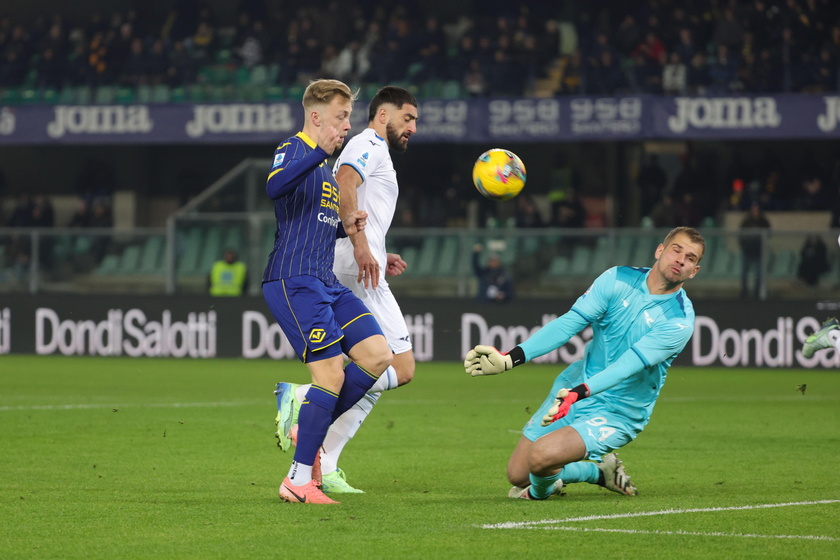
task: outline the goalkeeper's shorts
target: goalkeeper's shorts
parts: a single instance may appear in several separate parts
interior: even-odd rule
[[[574,387],[584,381],[580,375],[581,362],[572,364],[556,378],[547,397],[523,428],[523,436],[532,441],[566,426],[570,426],[578,432],[585,444],[588,460],[600,460],[603,455],[621,448],[633,440],[643,429],[646,423],[623,414],[607,404],[602,394],[596,395],[575,403],[571,407],[568,415],[546,426],[541,425],[542,419],[553,405],[558,391],[563,388]]]

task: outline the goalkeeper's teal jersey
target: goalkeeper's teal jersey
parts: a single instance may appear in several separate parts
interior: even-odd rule
[[[622,409],[632,417],[643,418],[649,417],[666,377],[667,370],[676,356],[683,350],[693,333],[695,316],[692,304],[683,289],[667,295],[651,295],[646,282],[650,268],[614,267],[603,273],[575,303],[569,313],[578,315],[593,328],[593,337],[586,347],[583,360],[570,370],[581,368],[584,383],[629,351],[635,353],[644,365],[640,371],[613,371],[608,384],[619,381],[601,393],[601,398],[613,408]],[[576,333],[561,330],[562,321],[558,318],[553,337],[561,346]],[[527,356],[533,356],[536,345],[545,342],[545,338],[536,335],[521,345]],[[550,322],[543,330],[552,329]]]

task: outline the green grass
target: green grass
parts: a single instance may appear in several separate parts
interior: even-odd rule
[[[341,460],[351,483],[368,493],[341,497],[339,506],[304,506],[281,503],[275,492],[292,458],[274,447],[275,381],[306,381],[306,368],[295,362],[2,356],[0,360],[0,512],[0,556],[4,558],[487,558],[560,559],[583,558],[840,558],[840,484],[835,469],[840,462],[840,375],[833,371],[705,369],[673,369],[649,428],[620,453],[641,494],[631,499],[585,484],[570,485],[565,496],[538,503],[506,499],[505,465],[530,411],[536,408],[550,386],[556,367],[529,365],[500,376],[472,379],[455,363],[419,364],[414,383],[384,396]],[[835,500],[831,502],[761,508],[753,506]],[[590,515],[601,519],[560,521]],[[483,527],[510,522],[510,528]],[[674,509],[665,515],[641,514]],[[807,383],[804,396],[795,388]]]

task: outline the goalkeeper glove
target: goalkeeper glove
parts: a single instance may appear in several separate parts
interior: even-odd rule
[[[554,404],[543,418],[541,424],[543,426],[547,426],[557,420],[564,417],[568,414],[570,407],[576,402],[590,396],[589,387],[585,384],[581,384],[572,389],[560,389],[556,395]]]
[[[469,351],[464,362],[465,371],[472,376],[495,375],[512,369],[514,363],[510,353],[501,353],[494,347],[483,345],[478,345]]]

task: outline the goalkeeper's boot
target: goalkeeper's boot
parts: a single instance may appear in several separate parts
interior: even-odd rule
[[[321,488],[323,492],[331,494],[348,493],[364,493],[364,491],[353,487],[346,481],[346,473],[341,469],[339,468],[331,473],[323,474],[321,478]]]
[[[523,487],[514,486],[509,490],[508,495],[509,498],[520,499],[539,500],[531,495],[529,491],[530,489],[530,485],[523,488]],[[554,487],[551,495],[564,495],[563,489],[564,487],[563,481],[559,479],[554,483]]]
[[[598,485],[618,493],[629,496],[636,496],[638,493],[637,489],[632,483],[629,476],[626,473],[623,465],[615,453],[610,453],[603,456],[602,462],[597,464],[597,466],[601,473]]]
[[[808,336],[805,341],[802,348],[803,356],[810,359],[816,351],[823,349],[830,348],[834,346],[833,342],[828,335],[831,331],[840,329],[840,323],[837,319],[832,317],[826,320],[822,325],[821,329]]]
[[[314,480],[312,480],[305,484],[298,486],[293,485],[287,476],[279,488],[279,497],[284,501],[294,503],[329,504],[335,504],[340,503],[328,497],[323,493]]]
[[[297,399],[295,395],[297,388],[301,385],[292,383],[281,382],[277,384],[276,388],[274,392],[277,397],[277,402],[278,410],[275,422],[277,429],[275,436],[278,440],[277,444],[280,449],[287,452],[293,445],[296,445],[296,431],[299,411],[301,403]]]

